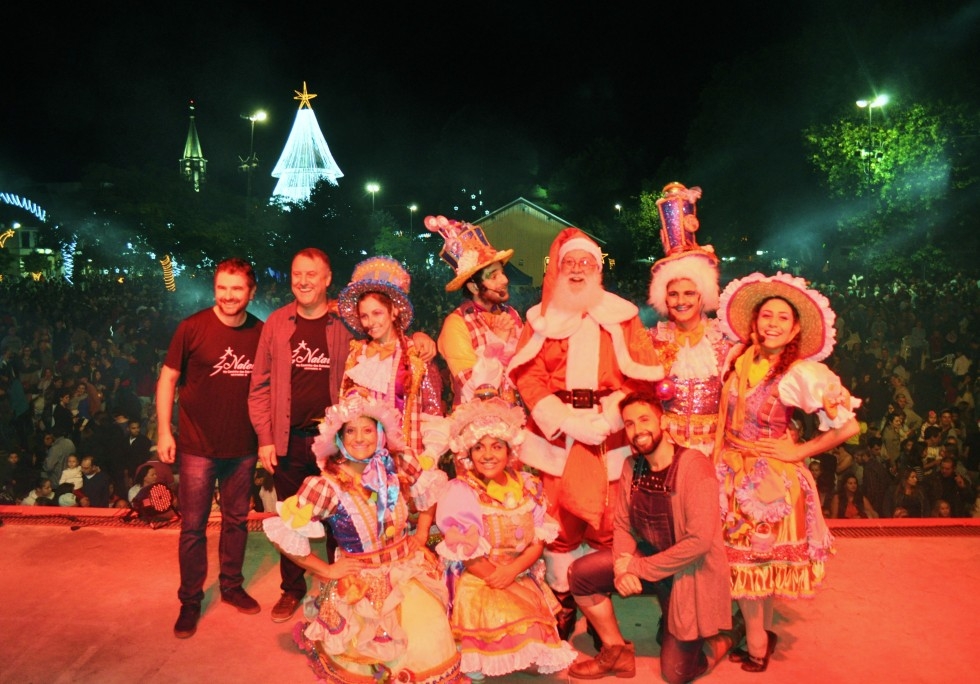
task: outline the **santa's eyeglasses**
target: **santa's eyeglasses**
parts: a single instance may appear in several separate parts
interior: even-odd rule
[[[561,260],[559,264],[561,272],[566,273],[570,273],[579,270],[583,272],[588,273],[598,270],[599,265],[594,258],[590,256],[577,259],[566,257]]]

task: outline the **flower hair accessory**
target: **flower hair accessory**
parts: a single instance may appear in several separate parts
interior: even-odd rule
[[[400,417],[395,408],[373,398],[365,397],[360,394],[354,393],[326,409],[324,421],[319,424],[319,434],[314,440],[312,450],[316,457],[318,466],[322,469],[328,458],[338,453],[339,449],[336,439],[343,425],[361,416],[367,416],[378,422],[383,429],[389,453],[399,453],[405,449]]]
[[[485,436],[505,441],[514,451],[522,444],[526,435],[524,428],[526,417],[524,411],[519,406],[515,406],[500,398],[496,397],[485,400],[476,400],[462,404],[455,410],[450,418],[449,449],[459,457],[466,457],[470,449]]]

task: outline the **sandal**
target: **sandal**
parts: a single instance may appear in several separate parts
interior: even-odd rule
[[[750,657],[747,648],[735,648],[729,653],[728,658],[729,662],[740,663],[747,661]],[[768,643],[767,654],[771,655],[775,648],[778,637],[775,633],[767,629]]]
[[[746,659],[742,661],[741,667],[743,671],[752,672],[764,672],[767,668],[771,656],[775,649],[777,639],[777,635],[767,629],[768,642],[765,656],[762,658],[757,658],[751,655],[746,652]]]

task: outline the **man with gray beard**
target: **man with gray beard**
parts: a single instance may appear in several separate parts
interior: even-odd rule
[[[598,244],[580,229],[564,229],[552,242],[540,303],[530,309],[518,348],[507,370],[530,414],[528,438],[521,450],[521,461],[540,471],[548,499],[548,513],[560,523],[559,535],[545,548],[546,579],[564,607],[558,618],[560,634],[564,640],[574,631],[576,607],[568,588],[568,568],[574,560],[592,550],[610,547],[612,540],[611,502],[616,500],[616,487],[630,450],[617,404],[629,391],[651,390],[654,382],[663,377],[649,334],[640,321],[636,305],[602,288],[602,255]]]

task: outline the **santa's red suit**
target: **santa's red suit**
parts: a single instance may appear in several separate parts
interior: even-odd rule
[[[530,433],[521,450],[521,461],[541,472],[549,502],[549,513],[560,522],[560,536],[545,549],[548,585],[560,593],[568,590],[567,569],[573,560],[588,551],[588,547],[611,546],[611,509],[624,461],[630,453],[618,407],[619,401],[632,390],[652,390],[652,384],[663,377],[663,369],[657,364],[649,333],[640,322],[636,305],[605,291],[599,300],[585,311],[570,312],[547,305],[549,284],[546,278],[543,303],[530,308],[517,351],[507,370],[530,414],[528,425]],[[556,266],[558,256],[554,245],[551,264]]]

